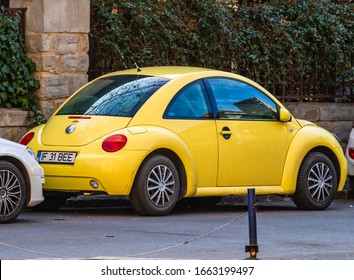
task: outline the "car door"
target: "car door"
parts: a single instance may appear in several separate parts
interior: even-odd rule
[[[210,78],[205,81],[212,94],[217,112],[216,117],[216,123],[218,135],[219,159],[217,186],[261,186],[280,185],[282,173],[288,147],[288,130],[285,123],[278,120],[278,107],[275,102],[264,93],[252,86],[244,82],[228,78]]]
[[[217,134],[215,121],[213,116],[211,103],[204,84],[200,79],[184,87],[177,93],[168,106],[164,114],[161,125],[177,134],[187,146],[195,161],[196,167],[196,172],[198,180],[198,187],[215,187],[217,179],[218,163],[218,151]]]

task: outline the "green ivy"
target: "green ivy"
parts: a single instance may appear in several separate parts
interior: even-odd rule
[[[322,85],[330,85],[334,82],[333,75],[348,73],[352,76],[353,60],[353,17],[354,13],[353,4],[339,4],[329,0],[299,0],[288,3],[281,1],[274,1],[270,4],[263,4],[240,8],[236,16],[236,28],[238,32],[235,43],[239,51],[239,55],[236,62],[240,68],[247,68],[258,81],[263,77],[269,82],[282,82],[290,72],[297,73],[300,77],[315,73],[318,80]]]
[[[348,80],[353,79],[353,21],[354,10],[352,1],[338,0],[305,0],[287,1],[283,0],[263,1],[241,1],[247,3],[236,8],[222,5],[222,1],[208,0],[173,1],[163,0],[148,0],[144,1],[126,0],[117,1],[111,0],[91,0],[91,23],[90,42],[96,42],[90,47],[99,62],[95,66],[100,73],[134,67],[134,62],[140,66],[169,65],[181,65],[198,66],[226,70],[233,68],[245,70],[250,78],[263,83],[269,89],[273,83],[288,83],[288,79],[295,76],[304,78],[316,75],[316,83],[326,86],[332,86],[338,74]]]
[[[21,29],[19,27],[19,19],[10,17],[7,13],[4,12],[4,8],[0,6],[0,107],[12,108],[13,107],[18,107],[31,112],[30,116],[35,125],[43,121],[42,115],[37,108],[37,99],[34,91],[39,88],[39,82],[30,75],[35,71],[35,64],[26,56],[23,42]]]
[[[229,24],[232,19],[232,12],[221,4],[214,0],[164,1],[149,0],[143,1],[124,0],[120,1],[106,0],[91,0],[91,8],[92,14],[90,38],[99,44],[94,47],[95,55],[99,56],[100,62],[99,67],[105,71],[110,71],[114,69],[121,69],[134,67],[134,62],[142,66],[165,65],[191,65],[218,68],[230,67],[230,52],[233,30]]]

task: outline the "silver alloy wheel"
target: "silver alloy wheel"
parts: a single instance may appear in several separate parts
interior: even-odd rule
[[[8,170],[1,170],[0,173],[0,217],[5,217],[9,216],[17,210],[21,202],[21,198],[22,194],[21,189],[21,185],[18,177],[12,172]]]
[[[308,176],[308,187],[309,193],[312,199],[317,202],[322,202],[326,200],[331,195],[333,186],[333,179],[331,171],[329,167],[325,163],[319,162],[314,165],[311,169]]]
[[[175,189],[175,180],[172,172],[167,166],[163,165],[156,165],[151,171],[147,179],[147,190],[150,201],[157,207],[163,207],[167,205],[171,201],[171,197],[174,195]]]

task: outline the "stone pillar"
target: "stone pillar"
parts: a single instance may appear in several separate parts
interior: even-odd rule
[[[33,76],[40,81],[40,88],[37,93],[40,101],[40,108],[48,119],[62,102],[74,92],[88,81],[88,77],[87,73],[89,64],[88,53],[89,44],[88,39],[88,34],[90,26],[90,0],[10,0],[10,7],[15,8],[27,8],[26,17],[26,32],[25,37],[28,57],[36,63],[36,71]]]

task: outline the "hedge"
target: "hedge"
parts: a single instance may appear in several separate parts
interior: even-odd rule
[[[338,76],[347,80],[353,80],[353,19],[354,11],[352,2],[341,0],[334,1],[328,0],[268,1],[247,1],[248,5],[234,6],[230,7],[214,0],[169,1],[165,0],[156,1],[148,0],[144,1],[124,0],[119,1],[107,0],[91,0],[91,27],[90,38],[92,54],[97,59],[96,70],[102,73],[134,67],[136,62],[140,67],[159,65],[184,65],[205,67],[224,70],[239,69],[246,69],[250,78],[269,85],[273,83],[286,83],[286,77],[294,72],[303,77],[315,74],[318,84],[332,86]],[[250,6],[250,2],[257,3]]]

